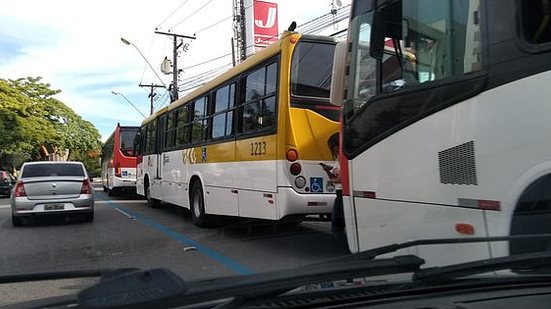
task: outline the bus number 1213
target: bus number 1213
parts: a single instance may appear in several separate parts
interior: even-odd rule
[[[260,141],[262,142],[253,142],[250,144],[251,148],[251,156],[266,155],[267,151],[267,143],[264,141]]]

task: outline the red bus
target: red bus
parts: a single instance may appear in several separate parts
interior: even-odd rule
[[[110,196],[114,195],[122,191],[131,191],[135,192],[136,184],[136,157],[133,151],[133,145],[135,137],[139,129],[139,126],[121,126],[118,122],[114,131],[104,144],[102,151],[102,184],[104,192],[108,192]]]

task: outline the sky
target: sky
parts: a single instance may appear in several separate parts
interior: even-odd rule
[[[100,132],[104,142],[118,123],[122,125],[139,125],[144,117],[126,101],[124,96],[145,115],[149,114],[149,89],[137,86],[141,84],[171,84],[172,75],[160,73],[160,64],[165,57],[172,59],[172,39],[166,36],[154,34],[154,30],[196,36],[195,40],[184,40],[188,50],[179,54],[178,67],[183,69],[179,80],[190,83],[199,74],[212,70],[221,73],[231,64],[231,50],[233,0],[169,0],[153,1],[131,0],[101,0],[87,1],[65,0],[0,0],[0,79],[14,79],[30,76],[39,76],[54,89],[62,91],[57,97],[85,119],[93,123]],[[295,21],[300,25],[319,16],[330,12],[332,0],[270,0],[278,3],[279,33]],[[164,89],[158,88],[154,107],[159,108],[168,104],[168,95]],[[343,25],[335,25],[325,32],[341,31]],[[145,56],[162,80],[160,80],[139,53]],[[122,37],[134,45],[126,45],[121,41]],[[344,6],[351,1],[342,1]]]

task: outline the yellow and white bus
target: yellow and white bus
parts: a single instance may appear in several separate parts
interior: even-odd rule
[[[273,220],[288,219],[299,221],[307,214],[330,214],[335,195],[332,187],[319,163],[331,164],[333,160],[328,144],[329,137],[338,132],[339,109],[329,103],[330,84],[335,43],[331,37],[301,35],[295,32],[285,32],[281,39],[220,76],[146,119],[142,124],[136,149],[138,154],[137,173],[137,193],[146,197],[150,206],[157,207],[161,201],[191,209],[194,225],[206,226],[213,214]]]

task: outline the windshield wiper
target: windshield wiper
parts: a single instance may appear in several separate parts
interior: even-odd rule
[[[57,280],[66,279],[82,278],[99,277],[106,278],[120,275],[121,274],[137,270],[137,268],[120,268],[118,269],[101,269],[89,270],[67,271],[54,272],[34,273],[21,274],[5,275],[0,276],[0,284],[24,282],[35,281]]]
[[[423,269],[414,273],[412,279],[414,281],[441,281],[494,271],[518,268],[524,270],[535,269],[542,266],[550,267],[551,263],[551,251],[544,251],[542,252],[528,253],[488,259],[440,267],[435,267]]]
[[[181,280],[173,273],[165,269],[158,269],[130,272],[101,282],[80,292],[77,297],[78,304],[86,307],[143,306],[169,307],[215,300],[232,299],[231,303],[225,305],[231,308],[251,299],[281,294],[302,286],[350,278],[365,277],[403,273],[411,273],[418,271],[424,260],[412,255],[407,255],[386,259],[350,262],[343,264],[338,263],[309,265],[284,271],[278,271],[241,276],[235,276],[189,282]]]

